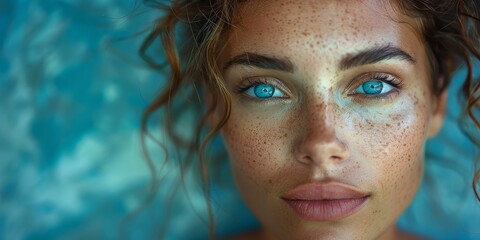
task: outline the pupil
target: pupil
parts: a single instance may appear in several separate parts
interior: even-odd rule
[[[261,98],[269,98],[273,96],[274,92],[274,87],[270,85],[266,84],[262,84],[254,87],[254,90],[256,97]]]
[[[372,94],[377,94],[381,93],[381,92],[383,88],[383,82],[379,81],[371,81],[364,83],[362,87],[363,87],[364,92],[367,94],[374,95]]]

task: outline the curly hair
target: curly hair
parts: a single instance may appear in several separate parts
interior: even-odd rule
[[[218,64],[218,57],[224,45],[226,33],[234,26],[232,22],[235,6],[245,0],[173,0],[170,5],[148,0],[148,4],[165,12],[164,16],[157,20],[155,26],[141,47],[140,54],[151,67],[160,71],[167,70],[170,74],[165,88],[153,101],[144,112],[141,127],[143,144],[146,137],[151,137],[148,127],[150,116],[161,109],[166,111],[163,117],[163,125],[175,147],[187,153],[178,158],[181,173],[198,163],[199,175],[207,201],[210,197],[209,182],[209,169],[215,166],[216,157],[207,157],[211,141],[219,132],[229,118],[231,109],[230,95],[225,86]],[[439,95],[447,88],[452,80],[452,74],[458,67],[465,65],[468,71],[460,96],[464,105],[465,114],[459,123],[465,135],[479,147],[480,143],[479,131],[480,127],[479,113],[480,109],[480,81],[473,77],[473,59],[480,60],[480,4],[475,0],[404,0],[395,2],[400,12],[417,20],[426,43],[428,57],[434,94]],[[159,37],[167,63],[156,63],[148,53],[148,49]],[[193,136],[187,136],[178,129],[179,120],[187,111],[192,112],[194,117],[185,118],[196,130]],[[476,196],[480,201],[480,194],[477,188],[480,180],[480,172],[477,166],[478,158],[475,162],[472,187]],[[152,172],[152,192],[157,186],[157,171],[145,148],[146,158]],[[219,121],[209,126],[208,118],[215,111],[222,113]],[[213,218],[210,203],[208,206],[210,226],[210,236],[213,237],[214,229]],[[206,106],[200,95],[211,100],[209,106]],[[195,164],[191,159],[197,159]]]

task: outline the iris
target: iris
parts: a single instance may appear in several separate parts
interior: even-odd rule
[[[383,86],[383,82],[379,81],[368,81],[362,84],[362,88],[364,92],[365,93],[370,95],[379,94],[382,92]]]
[[[275,92],[275,90],[273,86],[268,84],[261,84],[256,86],[255,86],[253,90],[256,97],[261,98],[269,98],[273,96]]]

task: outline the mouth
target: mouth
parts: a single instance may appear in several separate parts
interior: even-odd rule
[[[297,215],[301,218],[312,221],[336,221],[347,217],[359,211],[368,201],[370,195],[353,186],[335,182],[322,183],[316,182],[311,183],[299,186],[287,192],[282,198]]]

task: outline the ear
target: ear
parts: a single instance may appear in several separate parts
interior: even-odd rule
[[[448,92],[449,91],[445,90],[437,96],[434,97],[433,102],[433,111],[432,113],[430,125],[428,131],[428,137],[431,138],[435,136],[438,133],[442,126],[445,117],[447,101]]]

